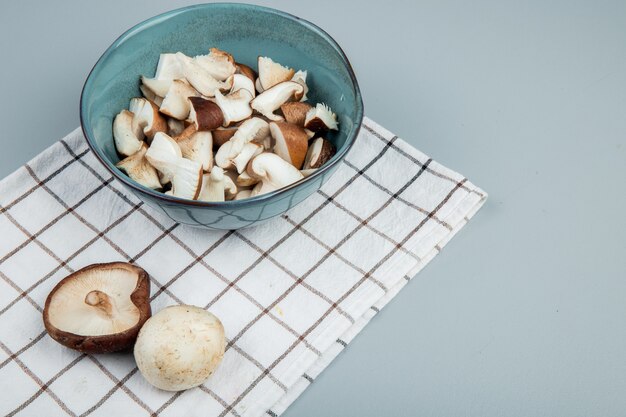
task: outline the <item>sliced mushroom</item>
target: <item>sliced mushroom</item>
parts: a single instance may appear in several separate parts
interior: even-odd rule
[[[139,89],[144,97],[149,100],[156,104],[159,108],[162,103],[163,99],[163,97],[158,96],[151,90],[144,85],[140,85]]]
[[[245,144],[251,142],[260,140],[266,137],[269,133],[269,126],[267,122],[257,117],[253,117],[243,122],[229,141],[223,144],[218,150],[215,155],[215,163],[222,168],[227,169],[233,166],[233,161],[243,149]]]
[[[176,79],[180,79],[184,78],[184,75],[178,59],[174,53],[164,53],[160,55],[155,74],[155,79],[160,80],[167,80],[172,81]]]
[[[171,180],[172,184],[172,194],[177,197],[187,199],[196,200],[200,194],[202,183],[202,177],[203,171],[202,166],[199,162],[190,160],[185,158],[178,158],[175,172]]]
[[[300,99],[301,103],[307,100],[307,94],[309,90],[309,89],[306,83],[307,73],[306,69],[305,71],[299,70],[294,75],[291,80],[292,81],[297,82],[303,86],[304,92],[303,90],[303,95]]]
[[[232,55],[216,48],[211,48],[209,55],[201,55],[194,58],[196,62],[210,74],[214,78],[219,81],[223,81],[227,79],[235,73],[236,69],[235,63]]]
[[[209,100],[199,97],[190,97],[189,99],[191,107],[190,106],[189,120],[195,125],[195,129],[199,131],[208,131],[213,130],[221,126],[223,122],[223,115],[221,109],[217,104]]]
[[[160,113],[158,107],[150,101],[144,98],[134,98],[130,100],[129,110],[135,115],[133,122],[137,124],[142,130],[146,137],[151,140],[157,132],[167,132],[168,129],[167,122],[164,117]]]
[[[246,172],[248,171],[244,171],[236,178],[236,182],[237,186],[242,187],[248,187],[253,186],[260,182],[259,178],[253,178]]]
[[[225,190],[224,192],[225,179],[224,170],[217,166],[212,169],[210,173],[203,176],[201,192],[199,196],[199,200],[204,201],[225,201]]]
[[[147,145],[144,143],[138,152],[118,162],[116,166],[127,174],[132,179],[138,183],[148,188],[154,189],[158,189],[162,188],[156,169],[149,163],[145,156],[148,149]]]
[[[148,275],[142,268],[126,263],[117,262],[105,264],[95,264],[76,271],[62,280],[55,286],[46,299],[43,315],[44,326],[51,337],[64,346],[86,353],[103,353],[123,350],[133,345],[141,327],[151,315],[149,299],[150,293],[150,283]]]
[[[249,189],[245,190],[239,190],[234,199],[235,200],[241,200],[252,197],[251,192],[252,194],[252,190]]]
[[[260,84],[264,91],[280,83],[286,81],[291,80],[294,75],[295,71],[291,68],[286,67],[278,63],[267,57],[258,57],[258,67]]]
[[[310,109],[306,114],[305,127],[306,128],[315,132],[323,132],[330,129],[337,130],[338,128],[336,115],[325,103],[318,103],[315,107]]]
[[[280,106],[282,112],[286,121],[301,127],[304,127],[307,112],[313,107],[307,103],[301,102],[288,102]]]
[[[316,171],[317,171],[317,168],[312,168],[308,169],[304,169],[300,171],[304,177],[305,178],[306,178],[312,174]]]
[[[161,97],[165,97],[173,81],[172,79],[164,79],[148,78],[142,75],[141,80],[143,86],[148,89],[157,96]]]
[[[245,170],[248,163],[253,157],[262,153],[264,149],[263,146],[252,142],[248,142],[250,143],[246,143],[241,151],[232,161],[235,166],[238,173],[241,174]]]
[[[179,52],[176,55],[181,65],[185,77],[190,84],[199,92],[203,95],[209,97],[214,97],[217,91],[230,89],[230,85],[227,83],[217,79],[202,65],[198,61]]]
[[[127,110],[122,110],[115,118],[113,124],[113,133],[115,145],[118,153],[125,156],[129,156],[137,152],[141,149],[143,142],[143,132],[141,127],[137,124],[133,122],[134,114]]]
[[[233,126],[226,128],[220,127],[212,131],[213,139],[213,144],[215,148],[218,148],[232,138],[232,137],[236,132],[238,128],[237,126]]]
[[[329,141],[321,137],[314,140],[309,149],[306,155],[305,162],[303,168],[304,170],[315,169],[320,167],[332,158],[336,151],[335,146]]]
[[[253,98],[257,94],[254,86],[254,82],[244,75],[240,74],[234,74],[232,77],[232,86],[230,92],[232,93],[237,91],[241,89],[244,89],[250,92]]]
[[[303,128],[286,122],[273,122],[269,124],[271,134],[275,141],[274,153],[300,170],[307,154],[308,142],[308,136]]]
[[[222,95],[219,90],[215,92],[215,96],[216,102],[222,111],[223,115],[223,126],[227,127],[233,123],[244,120],[251,116],[252,110],[250,106],[250,102],[253,97],[251,93],[245,89],[241,89],[226,96]]]
[[[247,77],[254,83],[257,77],[256,73],[253,69],[246,65],[241,63],[236,63],[236,69],[237,67],[236,73],[244,75]]]
[[[181,80],[174,80],[171,85],[161,104],[160,109],[162,113],[180,120],[185,120],[189,116],[190,108],[190,103],[188,99],[190,97],[195,97],[200,95],[200,93],[187,83]]]
[[[169,136],[176,136],[181,134],[185,128],[185,123],[181,120],[176,119],[168,117],[167,120],[168,130],[167,132]]]
[[[265,91],[261,85],[260,80],[258,77],[255,81],[255,85],[254,83],[257,92],[260,94],[261,93]]]
[[[250,104],[252,108],[264,116],[273,121],[283,120],[283,117],[275,114],[274,113],[281,105],[289,101],[298,100],[302,97],[304,91],[302,85],[296,82],[290,81],[284,81],[266,90],[253,99]]]
[[[230,176],[226,175],[225,174],[224,181],[224,190],[225,200],[228,201],[233,200],[236,196],[238,192],[238,188],[237,186]]]
[[[263,194],[281,188],[298,181],[304,177],[298,169],[275,154],[269,153],[263,153],[253,158],[248,165],[247,172],[250,177],[257,178],[262,182],[257,185],[251,194],[255,195]]]
[[[190,125],[178,136],[173,138],[179,146],[183,157],[200,163],[204,171],[209,172],[213,166],[213,151],[212,134],[208,131],[196,131],[194,126]]]
[[[182,152],[177,142],[170,137],[166,133],[158,132],[154,137],[145,155],[151,165],[162,173],[162,183],[171,181],[177,169],[178,160],[182,158]]]

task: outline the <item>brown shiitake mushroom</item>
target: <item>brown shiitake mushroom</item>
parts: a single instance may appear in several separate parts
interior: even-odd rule
[[[122,350],[133,346],[141,327],[152,314],[149,302],[150,290],[149,276],[142,268],[122,262],[89,265],[71,274],[59,282],[47,297],[43,313],[43,321],[47,332],[55,340],[66,347],[87,353],[104,353]]]
[[[307,112],[311,109],[311,105],[307,103],[301,102],[288,102],[280,106],[280,108],[287,122],[303,127],[305,123]]]

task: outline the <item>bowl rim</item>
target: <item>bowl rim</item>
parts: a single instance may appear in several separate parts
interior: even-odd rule
[[[352,148],[360,131],[364,115],[364,107],[362,97],[357,79],[351,64],[345,53],[333,37],[321,28],[307,20],[286,12],[272,8],[244,3],[234,3],[218,2],[192,5],[175,9],[153,16],[134,25],[119,36],[105,51],[96,62],[90,71],[81,90],[79,109],[81,128],[84,136],[89,147],[95,156],[114,177],[136,192],[147,195],[167,203],[186,206],[232,209],[270,200],[285,194],[294,189],[323,175],[333,167],[339,163]],[[336,50],[343,62],[350,78],[355,96],[356,116],[352,124],[353,129],[346,139],[346,145],[334,155],[333,159],[308,176],[296,182],[271,192],[240,200],[233,200],[218,202],[192,200],[171,196],[143,186],[131,179],[116,168],[101,151],[90,134],[91,124],[86,118],[85,91],[92,81],[92,77],[97,68],[101,65],[118,46],[137,31],[152,23],[185,12],[197,9],[226,6],[259,11],[280,16],[295,21],[320,35]]]

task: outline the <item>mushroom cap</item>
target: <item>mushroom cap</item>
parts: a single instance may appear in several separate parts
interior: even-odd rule
[[[127,110],[122,110],[115,118],[113,124],[113,132],[114,142],[118,153],[125,156],[129,156],[139,151],[143,143],[143,132],[141,127],[137,124],[133,122],[134,114]]]
[[[307,113],[304,127],[315,132],[324,131],[331,129],[336,130],[338,129],[337,117],[327,105],[323,103],[318,103],[315,107],[310,109]]]
[[[302,102],[288,102],[281,105],[280,108],[287,122],[294,124],[301,127],[304,127],[307,112],[313,107],[310,104]]]
[[[140,332],[134,348],[134,357],[140,372],[148,382],[158,388],[169,391],[180,391],[200,385],[212,374],[223,358],[225,347],[225,337],[223,325],[215,315],[198,307],[185,305],[169,306],[158,312],[145,323]]]
[[[43,319],[46,330],[53,339],[65,346],[86,353],[101,353],[117,351],[130,347],[134,342],[141,327],[151,315],[149,300],[150,292],[149,276],[143,269],[127,263],[116,262],[112,263],[90,265],[71,274],[59,282],[48,295],[44,306]]]
[[[291,80],[295,72],[292,68],[289,68],[278,63],[267,57],[258,57],[258,65],[260,85],[262,86],[263,90],[267,90],[275,85],[285,81]]]
[[[148,188],[154,189],[158,189],[162,188],[156,169],[149,163],[145,156],[148,149],[147,145],[144,143],[138,152],[118,162],[116,166],[127,174],[132,179],[138,183]]]
[[[209,100],[199,97],[189,97],[190,105],[189,119],[193,122],[197,131],[208,131],[213,130],[221,126],[223,122],[223,115],[219,106],[215,103]]]
[[[218,89],[215,93],[215,99],[223,114],[223,126],[227,127],[233,123],[244,120],[251,116],[252,110],[250,106],[250,102],[253,98],[252,94],[247,89],[241,89],[224,96]]]
[[[308,136],[304,129],[294,124],[283,122],[272,122],[270,125],[270,131],[272,136],[275,140],[274,153],[300,170],[307,154],[308,142]]]
[[[267,89],[253,99],[250,104],[252,108],[270,120],[275,121],[283,120],[283,117],[275,114],[274,113],[281,105],[289,101],[298,100],[303,96],[303,85],[293,81],[285,81],[275,85],[271,88]]]
[[[270,153],[263,153],[253,158],[249,163],[246,171],[250,177],[256,178],[260,179],[263,184],[265,189],[277,189],[293,183],[303,178],[303,176],[298,169],[277,155]]]
[[[181,120],[187,119],[191,106],[188,98],[198,96],[201,94],[183,80],[174,80],[171,84],[166,95],[165,95],[162,103],[159,109],[162,113],[174,118]]]
[[[319,137],[313,141],[306,155],[303,170],[316,169],[320,167],[333,157],[336,151],[335,146],[329,141],[321,137]]]

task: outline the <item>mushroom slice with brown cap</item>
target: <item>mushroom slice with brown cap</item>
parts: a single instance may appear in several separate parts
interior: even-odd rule
[[[315,169],[320,167],[332,158],[336,151],[335,146],[329,141],[321,137],[314,140],[309,149],[306,155],[305,161],[303,169],[306,170],[311,169]]]
[[[232,86],[230,92],[232,93],[237,91],[241,89],[245,89],[251,93],[253,97],[257,94],[254,86],[254,82],[250,80],[247,76],[240,74],[234,74],[232,77]]]
[[[336,114],[324,103],[318,103],[315,107],[310,109],[307,113],[304,127],[315,132],[324,131],[331,129],[336,130],[338,129]]]
[[[253,141],[257,142],[265,138],[269,133],[269,126],[267,122],[257,117],[253,117],[244,121],[239,127],[231,139],[219,148],[215,155],[215,163],[222,168],[227,169],[233,166],[233,160],[242,151],[245,144]]]
[[[228,128],[220,127],[212,131],[213,139],[213,144],[215,148],[218,148],[225,143],[231,139],[236,132],[238,128],[237,126],[226,127]]]
[[[127,110],[122,110],[115,118],[113,124],[113,133],[115,145],[118,153],[125,156],[129,156],[137,152],[141,149],[143,142],[143,130],[138,124],[133,121],[134,117],[133,113]]]
[[[283,187],[298,181],[304,177],[298,169],[275,154],[269,153],[263,153],[253,158],[249,163],[246,171],[250,177],[257,178],[261,181],[261,186],[257,185],[253,194],[257,195],[272,191]]]
[[[196,131],[194,126],[190,125],[178,136],[173,138],[179,146],[183,157],[200,163],[202,166],[204,171],[209,172],[213,166],[212,136],[211,132],[200,131]]]
[[[303,87],[299,83],[291,81],[284,81],[266,90],[253,99],[250,104],[252,108],[272,121],[278,121],[283,120],[283,117],[275,114],[274,113],[281,105],[289,101],[298,100],[302,97],[303,91]]]
[[[162,188],[156,169],[151,165],[145,157],[148,148],[145,142],[137,153],[127,157],[116,164],[116,166],[127,174],[132,179],[138,183],[148,188],[154,189],[158,189]]]
[[[239,74],[245,75],[247,77],[254,83],[257,78],[257,74],[256,73],[253,69],[246,65],[241,63],[236,63],[236,73]]]
[[[278,63],[267,57],[258,57],[258,67],[260,84],[263,90],[267,90],[276,85],[282,82],[290,80],[294,75],[295,71],[291,68],[286,67]]]
[[[220,91],[215,91],[215,99],[223,114],[223,126],[226,127],[233,123],[244,120],[252,115],[252,110],[250,106],[250,102],[253,98],[252,94],[248,91],[244,89],[241,89],[224,97]]]
[[[177,162],[175,172],[171,180],[172,184],[172,194],[177,197],[187,199],[196,200],[200,194],[202,183],[202,177],[203,171],[202,166],[199,162],[190,160],[185,158],[179,158]]]
[[[303,95],[300,99],[301,103],[307,100],[307,94],[309,90],[307,85],[306,83],[307,73],[306,69],[305,71],[299,70],[294,75],[291,80],[292,81],[297,82],[303,86],[304,92],[303,90]]]
[[[210,72],[196,60],[179,52],[176,55],[180,63],[186,80],[199,92],[203,95],[209,97],[214,97],[217,91],[230,89],[230,85],[213,77]]]
[[[235,166],[238,173],[241,174],[245,170],[248,163],[253,157],[262,153],[264,149],[263,146],[252,142],[250,142],[245,144],[241,151],[232,161]]]
[[[149,163],[159,171],[162,175],[161,182],[164,183],[171,181],[177,169],[178,160],[182,158],[182,152],[178,143],[166,134],[161,132],[158,132],[153,139],[145,155]]]
[[[191,107],[188,98],[193,97],[200,96],[200,93],[187,83],[181,80],[174,80],[164,98],[159,110],[164,114],[180,120],[185,120],[189,115],[190,109]]]
[[[308,136],[303,128],[286,122],[272,122],[270,125],[270,132],[275,141],[274,153],[297,168],[301,168],[307,154],[308,142]]]
[[[219,81],[224,81],[237,72],[234,60],[232,56],[226,52],[212,47],[208,55],[200,55],[195,57],[194,60],[214,78]]]
[[[223,115],[219,106],[215,103],[209,100],[199,97],[190,97],[189,99],[191,107],[190,108],[189,119],[194,125],[196,130],[201,131],[208,131],[213,130],[221,126],[223,122]]]
[[[302,102],[288,102],[281,105],[280,108],[283,114],[286,121],[301,127],[304,127],[307,112],[313,107],[310,104]]]
[[[105,264],[95,264],[76,271],[59,282],[47,297],[43,313],[43,319],[46,330],[53,339],[65,346],[86,353],[103,353],[123,350],[133,345],[140,329],[151,314],[149,301],[150,287],[148,274],[142,268],[126,263],[116,262]]]
[[[160,114],[158,107],[150,101],[144,98],[132,98],[128,109],[135,114],[133,122],[139,125],[146,137],[151,140],[157,132],[166,132],[168,129],[167,122],[164,117]]]

